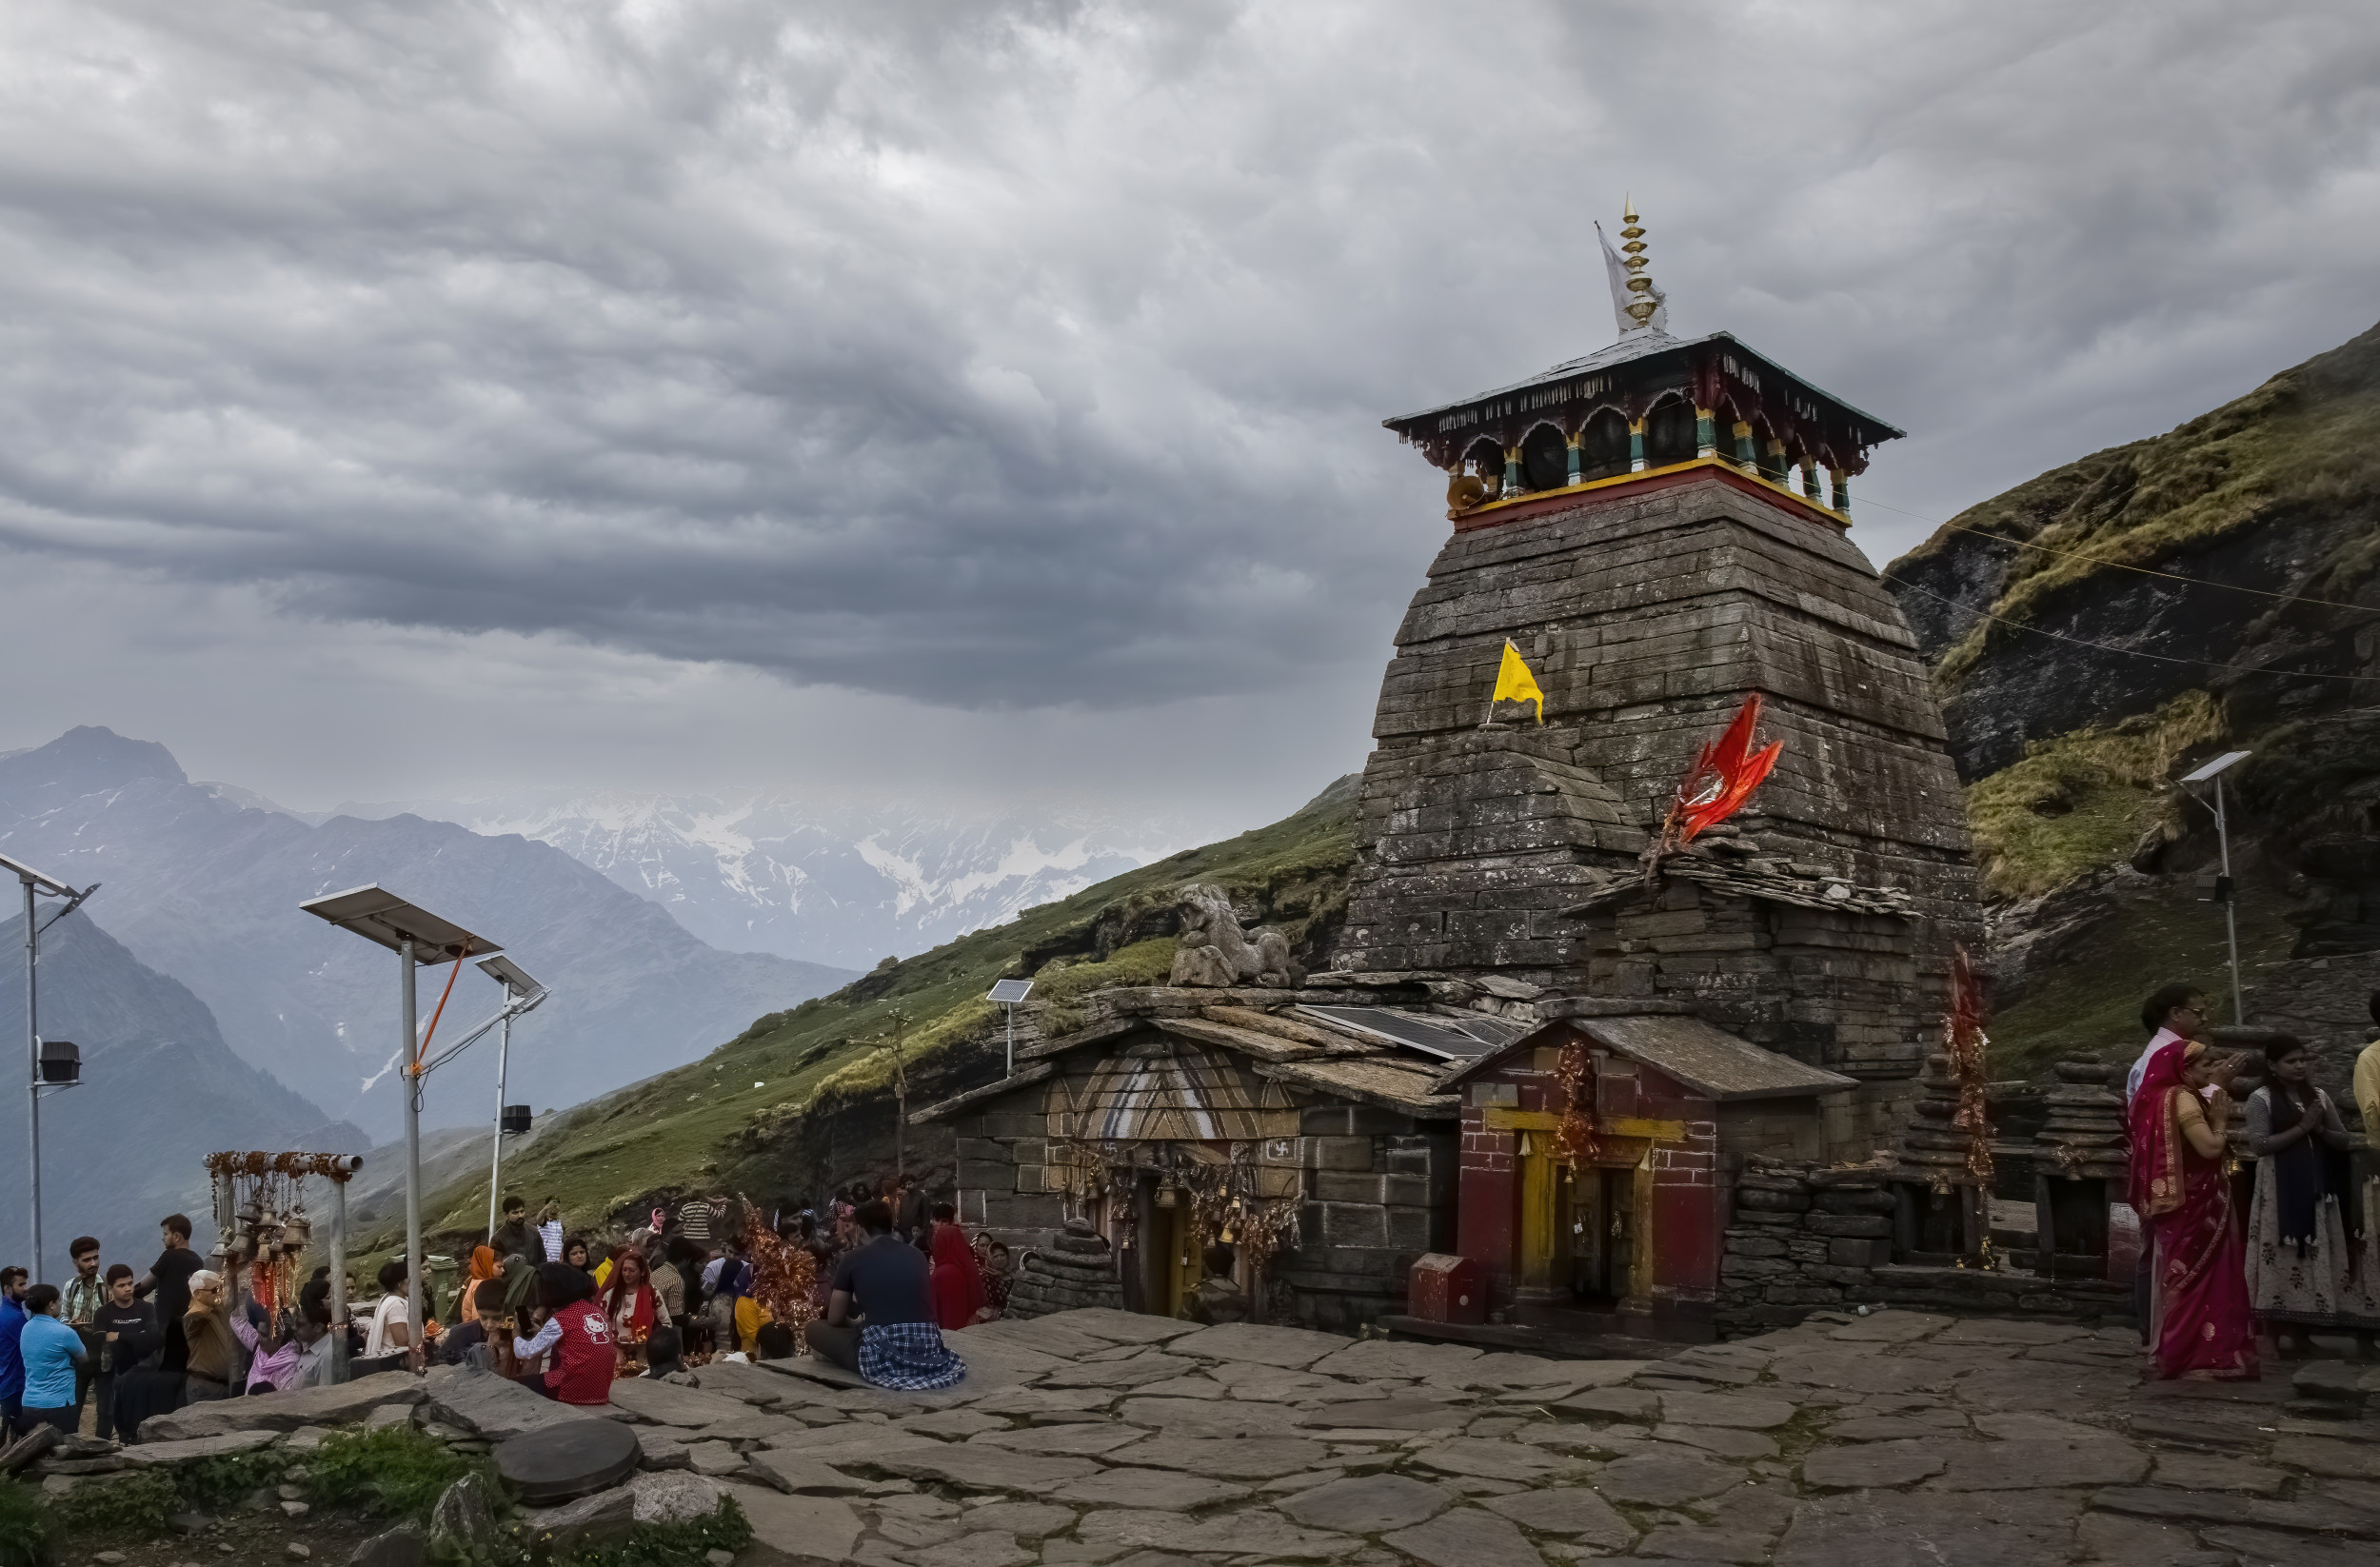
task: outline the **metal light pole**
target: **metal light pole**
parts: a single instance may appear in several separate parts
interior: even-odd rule
[[[301,909],[397,953],[400,965],[400,1052],[405,1088],[407,1264],[408,1273],[407,1317],[410,1346],[424,1345],[426,1266],[421,1231],[420,1114],[424,1081],[435,1061],[425,1061],[426,1045],[417,1027],[416,974],[423,962],[433,965],[495,952],[497,945],[374,884],[302,903]]]
[[[78,892],[64,883],[2,855],[0,865],[17,876],[23,887],[25,932],[26,1033],[29,1067],[28,1093],[29,1121],[30,1279],[35,1282],[43,1281],[43,1251],[39,1101],[44,1083],[41,1041],[38,1030],[37,972],[40,926],[37,922],[37,896],[46,894],[69,900],[50,922],[70,913],[97,888],[96,883]]]
[[[2244,1025],[2244,998],[2239,963],[2236,929],[2235,893],[2229,858],[2228,823],[2222,774],[2252,753],[2244,749],[2222,754],[2178,781],[2188,794],[2190,784],[2210,781],[2214,784],[2214,801],[2211,808],[2218,830],[2219,869],[2214,897],[2224,904],[2235,1025]],[[2207,803],[2192,792],[2190,796],[2204,806]]]
[[[502,1140],[506,1132],[506,1105],[509,1040],[513,1019],[533,1009],[545,1000],[549,992],[506,957],[500,954],[481,960],[477,966],[505,987],[506,1000],[499,1015],[500,1038],[495,1125],[491,1139],[492,1145],[487,1230],[491,1240],[495,1234],[501,1178]]]
[[[996,982],[987,995],[986,1000],[1003,1005],[1006,1013],[1006,1075],[1014,1075],[1014,1006],[1029,996],[1035,982],[1030,980],[1002,980]]]
[[[407,1147],[406,1199],[408,1347],[424,1344],[423,1276],[426,1271],[421,1234],[419,1125],[422,1082],[418,1031],[415,942],[409,937],[401,941],[399,951],[401,974],[400,1003],[406,1097],[405,1125]]]

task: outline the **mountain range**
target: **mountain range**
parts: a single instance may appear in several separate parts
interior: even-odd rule
[[[726,952],[760,952],[867,969],[888,955],[905,957],[1067,896],[1193,843],[1198,836],[1179,823],[1080,808],[966,812],[899,801],[839,805],[778,790],[683,796],[602,791],[529,793],[485,800],[343,803],[335,813],[370,821],[405,813],[455,823],[488,837],[513,834],[558,848],[627,890],[660,904],[695,936]]]
[[[401,814],[375,822],[339,815],[312,823],[190,782],[165,746],[83,726],[43,746],[0,757],[0,850],[73,884],[103,883],[85,909],[144,963],[182,982],[211,1013],[231,1051],[338,1119],[386,1141],[400,1127],[396,962],[389,953],[300,912],[303,900],[377,883],[499,943],[554,994],[516,1028],[509,1099],[541,1106],[569,1104],[695,1059],[760,1016],[837,987],[852,971],[760,953],[717,951],[664,911],[548,844]],[[494,1101],[492,1063],[468,1059],[430,1081],[424,1112],[429,1124],[464,1124],[488,1117]],[[440,1032],[449,1041],[496,1006],[497,986],[466,969]],[[421,1011],[426,1021],[451,970],[424,971]]]
[[[77,1043],[84,1062],[82,1086],[44,1092],[41,1103],[46,1257],[54,1279],[74,1236],[89,1232],[106,1242],[106,1258],[143,1268],[158,1247],[157,1220],[177,1210],[204,1220],[208,1183],[202,1160],[215,1150],[261,1148],[359,1152],[368,1141],[363,1129],[329,1117],[228,1048],[209,1009],[188,986],[144,964],[82,910],[50,923],[42,934],[38,991],[44,1038]],[[0,922],[0,1013],[12,1044],[0,1059],[21,1061],[24,1004],[23,917]],[[12,1097],[0,1114],[0,1187],[20,1196],[27,1187],[27,1126],[23,1104]],[[0,1247],[13,1262],[25,1257],[27,1211],[13,1200],[0,1216]]]

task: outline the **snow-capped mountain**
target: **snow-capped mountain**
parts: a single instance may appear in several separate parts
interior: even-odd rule
[[[402,811],[451,822],[486,836],[515,834],[551,845],[669,911],[686,930],[715,947],[866,969],[886,955],[907,957],[1204,841],[1197,824],[1163,821],[1128,821],[1061,808],[963,813],[900,802],[834,805],[782,791],[681,797],[606,791],[581,795],[514,796],[480,801],[344,803],[338,813],[369,819]]]

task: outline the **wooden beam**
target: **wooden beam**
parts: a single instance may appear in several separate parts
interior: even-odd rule
[[[1682,1121],[1628,1117],[1599,1119],[1595,1123],[1597,1134],[1671,1143],[1686,1141],[1686,1124]],[[1552,1132],[1557,1130],[1562,1117],[1553,1112],[1519,1110],[1509,1106],[1491,1106],[1484,1107],[1485,1125],[1491,1131]]]

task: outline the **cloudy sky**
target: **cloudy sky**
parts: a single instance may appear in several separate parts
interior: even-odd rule
[[[1359,764],[1393,625],[1445,531],[1438,477],[1378,420],[1525,375],[1613,337],[1592,228],[1635,192],[1680,333],[1724,328],[1914,433],[1877,455],[1856,536],[1881,563],[1960,506],[2089,449],[2163,429],[2380,319],[2380,39],[2366,0],[1428,5],[543,4],[11,3],[0,31],[0,749],[88,722],[168,743],[191,769],[304,804],[545,784],[1089,794],[1251,824]]]

